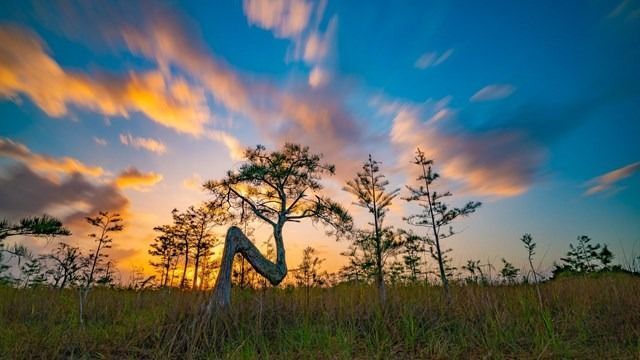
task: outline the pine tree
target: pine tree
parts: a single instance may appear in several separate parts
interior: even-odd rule
[[[384,303],[386,299],[386,293],[384,281],[384,270],[386,258],[392,253],[399,249],[401,244],[397,239],[396,235],[391,228],[385,228],[383,223],[390,206],[399,193],[400,189],[386,190],[389,183],[385,176],[380,173],[379,162],[374,160],[370,154],[368,159],[364,164],[361,172],[358,172],[353,180],[348,181],[344,189],[356,197],[354,204],[367,210],[372,217],[372,221],[368,224],[373,227],[371,231],[360,231],[354,242],[356,248],[360,248],[365,255],[363,264],[373,268],[375,275],[375,280],[381,302]]]
[[[410,225],[425,227],[427,231],[427,238],[431,244],[430,251],[432,256],[438,261],[439,273],[448,301],[450,301],[448,275],[453,269],[446,255],[448,251],[442,248],[442,240],[450,237],[455,234],[451,225],[456,218],[468,216],[473,213],[481,206],[481,202],[468,202],[463,208],[451,208],[442,200],[453,195],[449,192],[439,193],[433,190],[433,183],[440,176],[432,170],[433,160],[428,160],[420,149],[417,149],[413,164],[417,165],[421,172],[417,179],[418,183],[417,187],[406,186],[411,195],[404,199],[410,202],[417,202],[422,209],[420,213],[404,218]]]

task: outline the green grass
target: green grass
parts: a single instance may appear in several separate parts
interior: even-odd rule
[[[76,292],[69,290],[0,288],[0,358],[194,358],[281,359],[352,358],[375,359],[402,358],[621,358],[640,359],[640,279],[622,274],[613,274],[596,278],[568,277],[540,285],[545,306],[541,309],[532,285],[483,287],[479,286],[452,287],[452,306],[446,306],[439,287],[413,286],[390,288],[388,302],[384,308],[377,305],[375,288],[347,285],[329,289],[312,289],[308,303],[303,290],[238,291],[233,294],[233,307],[229,313],[204,320],[201,308],[208,294],[173,290],[140,291],[96,289],[89,296],[85,327],[79,325]]]

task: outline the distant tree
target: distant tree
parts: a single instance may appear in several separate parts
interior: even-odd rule
[[[75,285],[79,278],[79,274],[82,268],[82,254],[79,248],[71,246],[61,241],[51,254],[45,255],[45,259],[50,260],[53,264],[46,272],[53,280],[53,286],[56,288],[62,289],[68,286]]]
[[[356,197],[354,204],[367,210],[372,217],[372,221],[368,224],[372,226],[372,231],[360,231],[354,243],[359,248],[370,257],[365,259],[367,264],[372,267],[375,275],[375,280],[381,302],[385,303],[386,295],[384,275],[385,260],[390,254],[399,249],[401,244],[392,230],[383,226],[383,222],[392,202],[397,196],[401,189],[386,190],[389,183],[385,176],[380,173],[379,162],[374,160],[370,154],[368,159],[364,164],[361,172],[358,172],[353,180],[348,181],[344,189]]]
[[[447,278],[446,255],[442,247],[441,241],[454,235],[455,233],[451,225],[456,218],[468,216],[473,213],[481,206],[481,202],[468,202],[463,208],[451,208],[442,200],[453,195],[449,192],[439,193],[432,189],[434,181],[440,176],[432,170],[433,160],[428,160],[420,149],[417,149],[413,164],[417,165],[421,172],[417,179],[419,185],[416,187],[406,186],[411,195],[404,199],[410,202],[416,201],[423,210],[419,213],[410,216],[404,219],[410,224],[427,228],[427,237],[430,241],[432,247],[435,246],[435,251],[431,248],[431,252],[435,257],[438,262],[440,277],[448,300],[450,300],[449,289],[449,284]]]
[[[340,253],[348,258],[348,263],[341,268],[339,275],[341,282],[354,282],[356,283],[366,281],[371,277],[370,270],[365,261],[365,258],[358,252],[361,250],[352,243],[349,247],[347,251]]]
[[[189,232],[193,238],[192,242],[193,244],[194,275],[192,289],[201,288],[202,284],[198,282],[199,273],[202,269],[200,266],[201,262],[205,255],[209,253],[218,240],[212,230],[216,226],[222,225],[229,220],[228,214],[220,208],[216,208],[213,203],[207,203],[196,208],[192,206],[187,211],[189,218],[189,224],[190,228]]]
[[[294,277],[296,285],[305,289],[307,305],[309,300],[309,294],[311,288],[324,285],[324,279],[320,271],[320,266],[325,260],[318,257],[314,248],[310,247],[306,247],[303,251],[303,258],[296,271]]]
[[[503,258],[502,257],[503,266],[500,272],[500,274],[507,284],[515,284],[517,279],[518,274],[520,270],[516,268],[509,262]]]
[[[597,257],[601,264],[603,270],[610,270],[611,268],[611,264],[614,258],[614,257],[613,253],[609,250],[607,245],[605,244],[602,248]]]
[[[276,262],[269,261],[246,236],[239,227],[233,226],[227,231],[219,275],[216,281],[209,306],[210,311],[215,307],[225,308],[230,304],[231,280],[233,261],[237,252],[241,253],[257,272],[273,285],[278,285],[287,275],[283,229],[286,223],[292,221],[296,222],[308,218],[314,221],[330,225],[339,234],[350,227],[351,219],[342,207],[330,199],[319,194],[322,189],[320,181],[324,175],[333,175],[336,167],[321,162],[321,156],[310,153],[308,147],[292,144],[285,144],[282,150],[270,152],[260,145],[245,152],[245,161],[238,170],[229,171],[224,179],[217,181],[209,181],[204,186],[212,193],[214,203],[236,213],[245,207],[249,207],[258,220],[271,226],[276,252]]]
[[[423,275],[422,265],[423,261],[421,254],[424,252],[424,247],[425,239],[411,231],[403,231],[399,234],[402,236],[402,256],[405,268],[407,269],[407,281],[414,283]],[[428,279],[425,275],[425,281]]]
[[[462,269],[467,271],[469,273],[469,277],[467,278],[467,282],[485,284],[489,282],[485,275],[482,269],[481,260],[475,260],[469,259],[466,264],[462,266]]]
[[[598,251],[601,247],[601,244],[591,244],[591,238],[585,235],[577,236],[577,245],[569,244],[570,248],[565,257],[561,258],[566,268],[571,271],[578,272],[591,272],[597,270],[597,262],[599,255]]]
[[[171,270],[176,268],[179,252],[178,245],[175,238],[172,227],[169,225],[163,225],[161,226],[154,227],[154,230],[160,233],[153,241],[150,245],[148,252],[151,256],[160,259],[156,261],[150,261],[150,264],[160,272],[160,286],[165,287],[169,285],[169,279]]]
[[[119,214],[100,211],[96,217],[87,217],[86,220],[89,224],[97,229],[95,233],[90,233],[89,237],[93,239],[97,244],[96,248],[85,260],[87,270],[84,275],[83,284],[80,288],[80,322],[84,324],[84,308],[88,294],[96,279],[96,275],[101,274],[98,278],[102,284],[106,283],[108,279],[112,279],[110,271],[111,263],[104,263],[105,259],[109,256],[103,251],[111,247],[113,240],[111,234],[122,231],[124,228],[123,221]]]
[[[180,288],[186,288],[188,279],[187,278],[188,270],[193,249],[192,248],[193,232],[195,228],[192,223],[192,216],[187,213],[180,213],[177,209],[173,209],[172,212],[173,224],[171,230],[172,236],[174,236],[178,245],[183,261],[182,272],[180,283]]]
[[[404,282],[405,278],[405,268],[404,264],[400,261],[396,259],[389,264],[388,271],[388,277],[390,284],[395,285]]]

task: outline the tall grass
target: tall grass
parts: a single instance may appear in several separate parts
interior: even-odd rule
[[[234,291],[232,309],[225,315],[215,314],[209,320],[202,317],[202,307],[208,293],[171,290],[140,291],[97,289],[88,296],[85,326],[79,324],[76,292],[69,290],[0,288],[0,358],[260,358],[365,358],[369,359],[408,358],[640,358],[640,279],[622,274],[596,277],[569,277],[542,284],[541,289],[544,305],[541,309],[534,286],[528,285],[506,286],[452,286],[452,306],[446,305],[441,288],[419,285],[390,288],[385,308],[378,307],[375,287],[344,285],[328,289],[312,289],[307,300],[304,289],[272,289],[264,291]]]

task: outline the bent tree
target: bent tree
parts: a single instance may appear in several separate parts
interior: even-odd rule
[[[288,222],[297,222],[307,218],[330,226],[334,235],[340,235],[350,228],[352,221],[347,212],[338,204],[320,194],[323,187],[320,182],[324,175],[334,175],[335,166],[321,162],[322,155],[311,154],[308,147],[288,143],[279,151],[267,152],[264,146],[259,145],[254,149],[247,149],[244,156],[246,160],[237,170],[229,171],[224,179],[205,183],[204,187],[212,193],[214,202],[236,216],[244,208],[248,208],[255,215],[256,219],[269,225],[272,231],[276,252],[275,262],[269,261],[238,226],[231,226],[227,232],[219,272],[209,304],[209,310],[216,306],[224,308],[229,306],[230,302],[232,268],[235,255],[239,253],[248,261],[257,272],[275,286],[283,280],[287,273],[283,232],[284,225]]]

